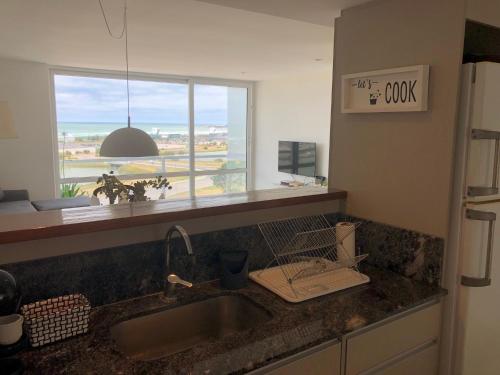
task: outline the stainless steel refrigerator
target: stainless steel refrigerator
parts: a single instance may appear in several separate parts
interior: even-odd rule
[[[450,373],[460,375],[500,375],[500,201],[499,178],[500,144],[500,64],[489,62],[463,65],[459,125],[457,131],[455,176],[452,202],[450,234],[448,246],[448,272],[452,272],[450,297],[454,303],[453,316],[451,369]]]

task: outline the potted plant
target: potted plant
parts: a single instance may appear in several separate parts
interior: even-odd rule
[[[61,187],[61,197],[64,198],[71,198],[79,196],[84,195],[77,183],[72,183],[70,184],[62,184]]]
[[[109,200],[110,204],[114,204],[118,198],[118,203],[125,202],[131,202],[146,201],[150,199],[146,195],[146,187],[151,187],[157,189],[172,189],[172,187],[165,177],[159,176],[153,179],[149,180],[136,181],[131,185],[122,183],[114,174],[112,170],[109,174],[104,174],[98,178],[97,183],[100,186],[93,191],[93,196],[97,196],[100,194],[104,194]]]

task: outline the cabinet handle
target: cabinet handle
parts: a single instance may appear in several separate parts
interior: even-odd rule
[[[480,129],[472,129],[472,131],[471,135],[473,140],[478,140],[482,139],[487,140],[500,140],[500,131],[496,131]]]
[[[461,275],[461,284],[465,286],[472,287],[483,287],[491,285],[491,271],[492,255],[494,239],[494,226],[496,219],[496,215],[494,212],[490,212],[467,209],[466,212],[466,218],[472,220],[485,221],[489,221],[488,229],[487,252],[486,266],[485,273],[483,278],[479,278],[466,276]]]
[[[473,140],[494,140],[495,144],[493,170],[492,187],[470,186],[468,187],[467,192],[468,196],[475,197],[480,196],[493,195],[498,194],[499,190],[498,185],[499,184],[498,177],[499,158],[500,138],[500,132],[487,130],[477,129],[472,129],[471,138]]]

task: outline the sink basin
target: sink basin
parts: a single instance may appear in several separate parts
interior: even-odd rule
[[[138,360],[153,360],[185,350],[201,343],[220,338],[233,333],[253,328],[271,319],[270,313],[246,297],[237,295],[223,295],[173,308],[158,311],[118,323],[111,328],[111,335],[119,350],[128,357]]]

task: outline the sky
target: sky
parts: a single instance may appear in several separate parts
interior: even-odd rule
[[[56,109],[58,122],[94,122],[127,123],[127,109],[126,80],[116,79],[56,75],[54,79],[56,95]],[[187,124],[189,120],[188,105],[188,84],[145,81],[130,81],[130,93],[131,117],[133,123],[154,123]],[[221,86],[195,85],[195,123],[219,125],[225,125],[227,121],[227,88]]]

